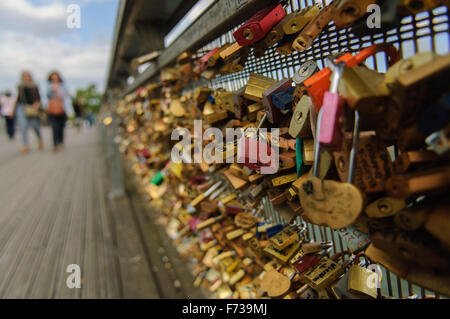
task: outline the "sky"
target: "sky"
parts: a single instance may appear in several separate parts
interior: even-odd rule
[[[51,70],[58,70],[61,74],[72,95],[79,88],[83,88],[95,83],[100,92],[104,91],[109,64],[113,36],[119,0],[1,0],[0,5],[0,93],[7,89],[15,93],[21,72],[26,69],[31,72],[35,81],[40,86],[42,96],[46,85],[47,76]],[[80,8],[80,28],[68,28],[67,21],[71,13],[67,11],[69,4],[77,4]]]

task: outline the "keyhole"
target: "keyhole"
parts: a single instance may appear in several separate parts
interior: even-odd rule
[[[296,121],[298,121],[298,122],[302,119],[303,115],[302,112],[296,112],[295,115]]]
[[[247,28],[243,30],[243,35],[247,40],[251,41],[253,38],[253,34],[250,29]]]
[[[292,25],[291,23],[291,29],[295,31],[296,31],[298,27],[297,24],[293,23]]]
[[[390,212],[391,212],[391,207],[386,203],[382,201],[381,200],[378,204],[378,208],[382,213],[386,214]]]
[[[346,15],[352,17],[357,17],[359,13],[359,9],[356,7],[352,5],[350,5],[342,11],[343,15]]]
[[[338,160],[338,167],[340,171],[344,171],[345,169],[345,162],[343,158],[344,157],[340,157]]]

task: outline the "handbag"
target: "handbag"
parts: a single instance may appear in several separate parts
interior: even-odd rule
[[[27,104],[24,107],[24,112],[26,117],[38,117],[39,115],[39,108],[35,108],[33,105]]]
[[[47,113],[51,115],[61,115],[65,113],[64,111],[63,102],[62,98],[58,97],[54,97],[49,100],[48,109],[47,108]]]
[[[38,117],[39,115],[39,108],[35,108],[32,104],[25,104],[24,107],[24,113],[26,117]],[[24,96],[25,96],[24,89],[25,88],[21,87],[21,91],[23,95]]]

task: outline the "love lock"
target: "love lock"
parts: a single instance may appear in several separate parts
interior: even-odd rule
[[[323,108],[319,113],[316,130],[315,151],[314,155],[315,159],[313,169],[313,177],[306,177],[299,189],[299,193],[300,201],[304,210],[304,217],[310,222],[314,224],[328,226],[334,229],[339,229],[350,225],[355,222],[362,210],[364,200],[361,191],[355,186],[351,184],[354,176],[356,154],[358,145],[359,129],[359,114],[355,110],[355,116],[353,134],[353,141],[350,156],[348,179],[346,183],[329,180],[322,180],[317,177],[320,158],[320,144],[319,140],[320,134],[320,126]]]

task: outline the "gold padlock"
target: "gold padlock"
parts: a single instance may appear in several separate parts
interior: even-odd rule
[[[255,102],[262,102],[262,93],[268,89],[276,83],[276,80],[263,76],[258,74],[252,73],[247,83],[244,94],[245,98]]]
[[[376,299],[378,295],[377,287],[381,279],[378,274],[367,268],[363,267],[358,264],[360,257],[364,255],[367,260],[373,265],[372,261],[368,257],[363,254],[359,254],[355,257],[354,264],[350,268],[349,272],[348,281],[348,290],[356,295],[360,297]]]
[[[304,95],[296,106],[292,116],[289,128],[289,135],[294,138],[311,138],[312,136],[311,126],[310,119],[310,100],[308,96]]]

